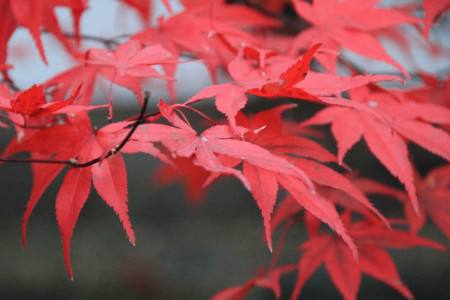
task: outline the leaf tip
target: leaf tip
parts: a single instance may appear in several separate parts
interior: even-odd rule
[[[22,232],[21,239],[22,247],[25,249],[29,248],[28,247],[27,235],[26,231],[26,227],[22,227]]]
[[[29,248],[28,247],[28,243],[26,238],[22,237],[22,241],[21,244],[22,242],[22,247],[25,249]]]

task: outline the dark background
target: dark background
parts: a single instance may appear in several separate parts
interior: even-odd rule
[[[82,212],[74,234],[72,245],[72,260],[76,281],[68,281],[64,266],[59,235],[54,213],[54,202],[57,190],[61,182],[61,175],[44,195],[34,212],[29,224],[29,249],[21,247],[20,234],[20,222],[31,187],[31,175],[29,165],[0,164],[1,202],[0,221],[0,299],[206,299],[223,288],[242,283],[254,275],[258,268],[271,260],[262,236],[263,228],[259,210],[248,192],[233,178],[223,178],[208,189],[204,203],[198,207],[189,206],[180,183],[165,187],[158,187],[150,177],[158,165],[157,161],[144,155],[126,156],[129,179],[129,213],[138,238],[136,248],[130,245],[115,214],[93,191]],[[449,299],[448,290],[450,279],[450,254],[423,248],[391,252],[397,264],[402,279],[410,288],[418,299]],[[386,182],[395,182],[372,156],[368,154],[364,144],[360,143],[349,155],[349,165],[361,166],[362,173]],[[307,283],[300,299],[341,299],[323,267]],[[394,290],[364,275],[358,299],[403,299]],[[292,263],[298,258],[297,246],[306,234],[300,226],[291,232],[281,262]],[[425,172],[441,161],[417,148],[411,147],[421,172]],[[402,208],[392,201],[375,199],[375,203],[388,215],[399,214]],[[440,241],[448,246],[448,241],[429,223],[422,232],[424,236]],[[283,299],[287,299],[295,281],[295,272],[283,278]],[[255,289],[248,299],[275,299],[269,291]],[[9,136],[3,130],[1,141],[4,146]]]

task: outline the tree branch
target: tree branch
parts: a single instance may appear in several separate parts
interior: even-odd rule
[[[109,38],[105,38],[97,36],[82,34],[81,33],[80,38],[81,40],[90,41],[101,43],[103,44],[109,49],[113,48],[120,44],[119,40],[121,39],[128,38],[132,35],[130,34],[124,34]],[[77,36],[73,33],[63,33],[63,34],[66,38],[73,39],[77,38]]]
[[[136,121],[132,124],[131,128],[127,134],[121,142],[112,148],[105,154],[97,157],[91,160],[84,162],[79,162],[74,158],[67,160],[36,159],[12,159],[0,158],[0,162],[11,163],[31,163],[54,164],[62,164],[67,165],[74,168],[82,168],[91,166],[113,155],[121,150],[127,143],[130,139],[137,128],[142,122],[144,118],[150,96],[150,92],[145,92],[145,96],[143,105],[140,112],[139,116]]]
[[[4,78],[0,81],[3,83],[7,86],[8,86],[8,88],[14,92],[18,92],[21,90],[17,85],[15,82],[10,76],[8,72],[9,71],[4,70],[3,69],[1,73],[3,77]]]

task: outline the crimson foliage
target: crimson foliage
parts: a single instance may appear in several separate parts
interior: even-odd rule
[[[170,1],[162,1],[170,16],[150,26],[151,0],[121,1],[137,11],[143,22],[142,29],[134,34],[110,39],[85,35],[79,30],[83,14],[89,9],[87,0],[0,0],[0,70],[2,74],[0,89],[0,128],[16,132],[1,156],[2,163],[31,163],[33,175],[33,185],[22,223],[23,241],[25,245],[28,220],[42,195],[55,178],[66,169],[63,182],[56,197],[56,218],[60,229],[67,273],[73,279],[70,257],[71,237],[79,215],[93,188],[118,216],[130,242],[134,245],[136,238],[128,215],[127,174],[123,154],[145,153],[163,162],[158,180],[169,182],[181,178],[187,187],[188,194],[199,201],[205,188],[223,176],[232,175],[252,194],[261,212],[269,252],[273,247],[272,234],[283,224],[286,231],[301,223],[307,228],[309,238],[300,242],[300,253],[297,264],[278,265],[276,259],[246,283],[220,291],[213,300],[243,299],[253,287],[270,288],[278,299],[281,295],[280,278],[286,273],[297,271],[298,275],[291,299],[301,297],[302,286],[320,265],[324,264],[333,283],[345,299],[357,299],[362,272],[389,285],[409,300],[414,296],[402,281],[386,248],[406,249],[420,246],[443,250],[444,246],[418,235],[427,218],[431,219],[446,237],[450,238],[450,143],[449,74],[427,74],[416,69],[407,69],[393,58],[380,41],[382,37],[390,40],[406,58],[417,44],[402,33],[406,29],[423,34],[422,47],[437,56],[449,57],[448,48],[428,40],[431,27],[450,6],[450,1],[425,0],[423,5],[379,6],[378,1],[340,0],[244,1],[247,5],[229,3],[219,0],[203,1],[183,0],[181,11],[174,12]],[[64,46],[64,51],[73,58],[74,64],[54,77],[21,91],[9,73],[14,66],[8,64],[8,45],[12,35],[19,27],[28,30],[43,61],[52,60],[45,53],[41,36],[50,33]],[[404,191],[348,171],[362,166],[349,166],[344,161],[347,153],[362,138],[370,152],[404,186]],[[114,122],[114,94],[106,95],[106,103],[93,105],[92,101],[98,77],[132,91],[141,107],[140,116]],[[213,81],[212,85],[204,87],[188,99],[176,96],[174,77],[180,63],[196,59],[205,64]],[[446,162],[421,179],[408,152],[408,142],[417,144]],[[340,51],[344,49],[394,67],[400,74],[367,74]],[[389,219],[371,203],[367,195],[376,193],[398,199],[404,206],[404,218]],[[152,115],[146,112],[151,97],[144,93],[144,79],[157,78],[167,83],[169,101],[160,99]],[[313,116],[301,122],[284,118],[283,113],[305,103],[310,102],[321,108]],[[312,126],[329,124],[337,147],[336,155],[318,142],[323,136]],[[54,10],[62,7],[70,11],[73,17],[72,32],[63,31]],[[106,109],[108,123],[99,129],[92,128],[89,111]],[[199,104],[212,102],[225,119],[213,119],[198,108]],[[254,113],[245,109],[253,94],[255,104],[271,101],[271,108]],[[209,125],[201,131],[192,125],[192,113],[199,115]],[[225,82],[217,82],[217,70],[225,70],[229,76]],[[287,20],[282,7],[290,7],[298,16]],[[85,41],[98,42],[101,48],[86,48]],[[280,241],[273,255],[277,257],[284,246]],[[392,81],[397,88],[380,85],[381,81]],[[31,157],[25,159],[14,156],[27,151]],[[305,29],[297,30],[292,26],[302,23]],[[332,231],[323,230],[322,223],[327,224]],[[281,194],[285,195],[278,205],[277,200]]]

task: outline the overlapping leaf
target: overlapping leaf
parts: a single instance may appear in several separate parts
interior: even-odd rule
[[[93,181],[93,186],[100,196],[117,214],[131,243],[135,244],[135,236],[128,217],[127,198],[127,176],[124,161],[120,153],[112,156],[86,167],[70,167],[59,190],[56,201],[56,215],[63,242],[65,262],[69,277],[73,277],[72,268],[70,262],[70,243],[73,231],[79,214],[89,195]],[[17,152],[27,151],[40,154],[33,154],[33,159],[55,159],[63,161],[72,160],[82,163],[100,157],[117,145],[119,137],[112,141],[100,130],[94,135],[87,117],[81,113],[75,117],[70,117],[70,125],[66,124],[38,130],[31,129],[20,141],[13,141],[7,149],[6,154],[11,155]],[[24,216],[22,226],[23,242],[26,246],[26,227],[33,210],[41,197],[50,184],[64,168],[64,164],[33,164],[34,183]],[[138,152],[131,144],[127,152]],[[42,144],[43,138],[47,143]]]
[[[396,267],[389,254],[384,248],[404,249],[421,246],[441,250],[445,249],[444,245],[414,235],[397,230],[393,230],[377,225],[364,222],[358,222],[351,224],[347,224],[351,235],[354,239],[360,254],[359,261],[356,261],[342,241],[325,234],[316,235],[301,245],[302,253],[298,265],[298,275],[296,283],[291,299],[298,299],[305,282],[310,278],[320,265],[324,264],[328,274],[343,298],[347,300],[356,299],[361,281],[361,274],[364,273],[381,281],[395,289],[407,299],[412,299],[413,295],[399,277]]]
[[[322,110],[304,124],[307,125],[332,124],[332,132],[337,141],[339,157],[341,161],[350,148],[363,137],[371,151],[388,170],[404,184],[415,210],[419,211],[412,167],[408,157],[408,152],[406,140],[410,140],[420,145],[431,152],[450,161],[450,136],[443,130],[433,126],[425,121],[437,124],[447,124],[450,119],[450,110],[429,104],[413,103],[402,103],[397,100],[385,90],[375,92],[366,86],[350,91],[352,99],[365,105],[359,108],[341,107],[333,106]]]
[[[86,0],[72,0],[68,1],[52,0],[2,0],[0,3],[2,18],[0,18],[1,22],[0,47],[0,62],[5,62],[7,58],[7,50],[6,45],[14,31],[19,26],[25,27],[30,33],[35,42],[42,60],[47,63],[47,59],[41,37],[41,31],[43,28],[54,35],[66,48],[71,53],[76,53],[75,46],[69,39],[64,36],[55,13],[56,7],[65,7],[69,9],[73,18],[73,28],[75,33],[75,37],[79,40],[81,34],[79,30],[81,17],[87,6]]]
[[[406,70],[389,55],[385,50],[375,34],[376,31],[383,29],[406,24],[418,24],[420,20],[404,13],[393,8],[383,8],[374,6],[380,1],[365,1],[361,3],[351,0],[340,1],[334,0],[314,0],[312,4],[302,0],[293,1],[297,14],[313,25],[313,26],[299,33],[294,42],[291,51],[295,52],[304,47],[308,47],[314,42],[322,42],[325,47],[339,50],[343,48],[353,51],[363,56],[388,63],[399,69],[402,73],[407,74]],[[335,55],[328,55],[327,59],[324,58],[320,60],[331,70],[335,70],[336,59]]]

